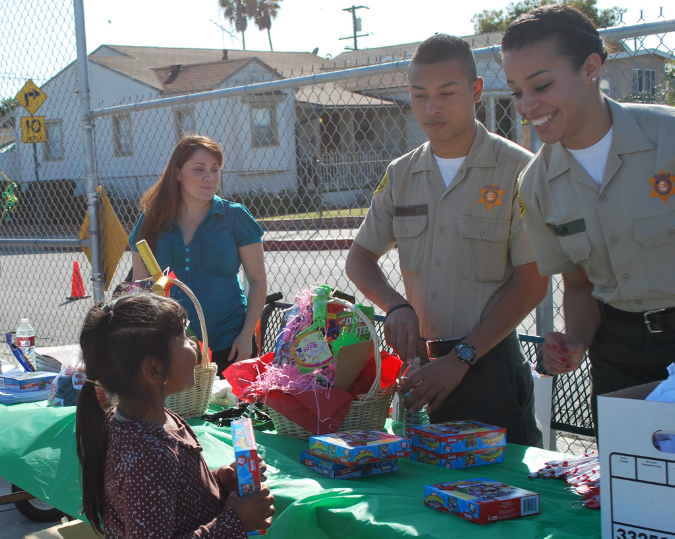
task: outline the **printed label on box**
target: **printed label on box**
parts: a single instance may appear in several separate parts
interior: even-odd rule
[[[441,511],[458,516],[479,524],[538,514],[539,510],[539,494],[485,478],[473,479],[425,486],[425,505]]]
[[[440,454],[425,450],[412,445],[410,459],[414,461],[447,468],[456,469],[462,469],[470,467],[490,464],[501,463],[504,461],[504,447],[471,451],[466,451],[448,454]]]
[[[412,445],[440,454],[447,454],[465,451],[504,447],[506,443],[506,432],[504,428],[475,421],[456,421],[410,427]]]
[[[352,432],[340,432],[334,434],[310,437],[310,445],[309,450],[313,455],[343,464],[363,464],[395,458],[395,459],[408,457],[410,453],[410,445],[407,439],[378,431],[356,431]]]
[[[304,465],[325,476],[334,479],[347,479],[392,472],[398,470],[398,459],[389,459],[367,464],[344,465],[329,460],[318,457],[305,450],[301,452],[301,456],[300,460]]]
[[[249,418],[243,418],[231,422],[231,429],[240,496],[244,496],[252,494],[259,491],[261,486],[261,480],[258,462],[257,448],[252,423]],[[266,534],[266,530],[257,530],[247,535],[257,535]]]

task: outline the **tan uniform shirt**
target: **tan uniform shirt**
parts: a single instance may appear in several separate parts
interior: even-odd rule
[[[517,176],[531,157],[529,152],[505,139],[489,133],[477,122],[477,133],[466,159],[448,189],[445,185],[428,142],[392,162],[373,197],[371,207],[355,239],[359,245],[380,256],[397,244],[402,275],[408,300],[414,307],[420,320],[420,335],[426,339],[453,338],[467,335],[485,318],[513,278],[514,267],[535,261],[520,216],[517,195]]]
[[[571,272],[584,267],[594,288],[593,297],[619,309],[636,312],[675,306],[675,137],[675,108],[663,106],[619,104],[608,99],[614,127],[613,140],[601,186],[597,185],[561,143],[544,146],[522,174],[521,196],[526,209],[524,219],[537,259],[540,272],[546,275]]]

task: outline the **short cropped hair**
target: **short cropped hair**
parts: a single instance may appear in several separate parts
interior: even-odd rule
[[[569,59],[575,69],[579,70],[591,54],[595,53],[599,55],[603,63],[607,57],[607,50],[603,41],[590,18],[578,10],[562,3],[561,5],[548,5],[531,10],[518,17],[508,28],[502,38],[502,52],[519,49],[532,43],[552,42],[558,54]]]
[[[413,55],[411,61],[410,67],[416,64],[432,64],[452,60],[459,60],[462,66],[462,70],[464,74],[471,83],[478,78],[476,64],[472,49],[467,41],[457,37],[444,34],[435,34],[421,43]]]

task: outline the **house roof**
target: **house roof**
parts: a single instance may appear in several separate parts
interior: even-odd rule
[[[260,65],[264,69],[276,75],[274,79],[282,77],[269,66],[255,58],[236,60],[224,60],[208,63],[183,65],[177,64],[166,67],[152,68],[163,91],[167,93],[176,93],[185,92],[197,89],[209,90],[220,86],[229,79],[233,79],[234,84],[238,83],[236,75],[245,67],[253,63]]]
[[[410,59],[421,42],[414,42],[412,43],[402,44],[366,49],[352,50],[344,52],[332,59],[334,65],[334,69],[339,69],[390,62]],[[503,32],[490,33],[463,37],[471,46],[474,49],[497,45],[501,43]]]
[[[248,60],[257,58],[284,76],[297,76],[304,72],[311,70],[312,66],[318,66],[327,61],[314,54],[302,52],[283,52],[180,48],[102,45],[90,54],[89,58],[94,61],[154,87],[158,87],[158,82],[154,69],[176,65],[200,65],[232,61]],[[198,74],[203,79],[205,74]],[[224,71],[226,66],[220,66]]]
[[[318,87],[312,86],[306,86],[296,89],[295,94],[298,102],[320,107],[342,108],[355,107],[376,107],[389,106],[393,105],[393,101],[385,98],[365,95],[355,92],[347,87],[344,82],[332,82],[323,84]]]

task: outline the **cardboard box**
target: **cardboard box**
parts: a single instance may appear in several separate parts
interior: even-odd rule
[[[9,392],[27,392],[43,390],[49,390],[54,379],[59,373],[38,371],[36,372],[26,372],[20,373],[16,372],[0,374],[0,389]]]
[[[659,383],[655,382],[599,396],[598,401],[599,423],[599,443],[601,463],[602,538],[629,537],[667,539],[675,539],[675,518],[672,513],[675,506],[675,453],[669,453],[658,450],[653,444],[653,436],[660,431],[670,433],[675,436],[675,403],[654,402],[643,400]]]
[[[535,411],[536,417],[539,421],[541,425],[543,436],[543,444],[545,449],[556,451],[555,442],[556,444],[555,435],[551,437],[552,399],[553,381],[553,377],[548,375],[543,375],[539,378],[533,378],[534,388]]]
[[[440,454],[447,454],[506,446],[506,432],[504,428],[468,420],[432,424],[410,427],[409,431],[412,445],[424,449]]]
[[[345,465],[336,463],[329,460],[320,458],[312,454],[305,450],[301,452],[301,456],[300,460],[304,465],[321,474],[334,479],[346,479],[391,472],[398,470],[398,459],[390,459],[368,464]]]
[[[333,434],[310,437],[310,454],[345,465],[358,464],[365,464],[395,458],[404,458],[409,456],[410,452],[409,440],[379,431],[355,431],[353,432],[340,432]]]
[[[485,478],[472,479],[425,486],[425,505],[441,511],[458,516],[479,524],[538,514],[539,510],[539,494]]]
[[[240,496],[244,496],[252,494],[259,491],[261,486],[261,480],[258,462],[257,448],[252,423],[250,418],[242,418],[231,422],[231,429]],[[257,530],[247,535],[255,535],[266,534],[266,530]]]
[[[412,445],[411,450],[410,459],[414,461],[452,469],[462,469],[470,467],[504,462],[504,447],[470,451],[466,451],[448,454],[438,454]]]

